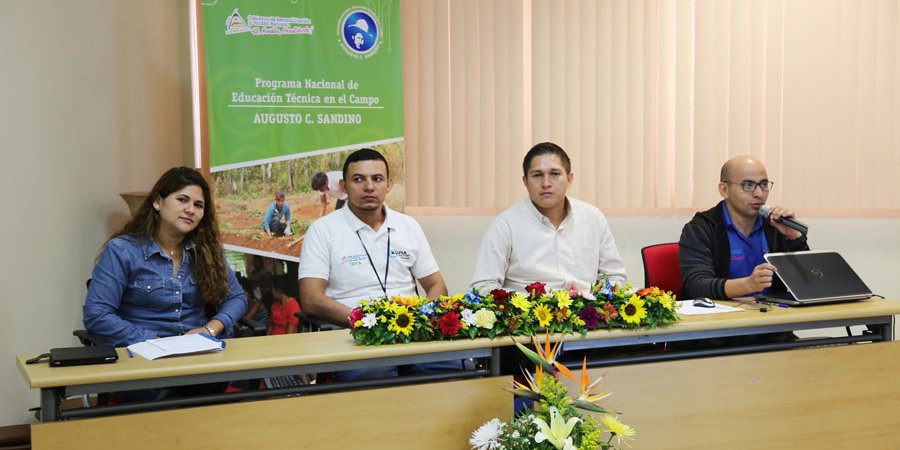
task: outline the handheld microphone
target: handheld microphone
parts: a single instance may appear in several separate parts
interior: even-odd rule
[[[806,235],[808,231],[808,226],[792,218],[788,217],[782,217],[776,220],[776,222],[780,223],[794,230],[799,231],[802,235]],[[768,220],[770,215],[770,211],[771,209],[769,205],[763,205],[759,210],[759,215]]]

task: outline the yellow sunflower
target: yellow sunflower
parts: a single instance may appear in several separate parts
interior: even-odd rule
[[[553,317],[551,312],[549,308],[544,304],[540,304],[534,309],[533,313],[535,317],[538,321],[538,325],[545,328],[549,324]]]
[[[415,321],[414,316],[409,313],[408,309],[404,306],[399,306],[395,308],[395,317],[392,318],[388,327],[388,331],[392,331],[398,334],[402,334],[409,336],[413,328]]]
[[[614,416],[609,414],[604,414],[600,419],[601,424],[606,427],[611,434],[616,437],[617,440],[620,445],[627,443],[624,442],[634,437],[636,433],[632,427],[619,421],[618,416]]]
[[[400,305],[404,306],[408,308],[416,308],[421,304],[422,300],[420,297],[412,295],[414,296],[396,296],[392,298],[392,300],[396,309],[396,305]]]
[[[620,315],[627,323],[634,324],[640,324],[642,319],[646,318],[647,314],[645,307],[645,303],[638,295],[632,295],[628,302],[622,305],[619,309]]]

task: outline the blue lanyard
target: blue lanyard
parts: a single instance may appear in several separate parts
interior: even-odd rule
[[[370,265],[380,285],[385,296],[388,296],[386,287],[388,278],[390,258],[390,251],[391,247],[390,240],[390,235],[391,229],[388,228],[387,250],[385,272],[384,275],[384,280],[383,282],[376,269],[373,261],[359,233],[359,229],[355,232],[365,252],[370,263]]]

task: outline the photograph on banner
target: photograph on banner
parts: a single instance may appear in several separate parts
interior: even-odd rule
[[[300,154],[297,158],[249,165],[211,173],[221,237],[226,248],[293,261],[299,261],[303,237],[312,222],[344,205],[346,196],[340,189],[344,161],[349,154],[361,148],[368,147],[382,153],[389,163],[389,173],[395,184],[384,201],[391,208],[402,212],[405,202],[404,149],[402,140],[378,145],[361,145],[361,147],[326,153]]]

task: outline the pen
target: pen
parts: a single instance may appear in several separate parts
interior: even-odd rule
[[[129,358],[133,358],[134,356],[133,352],[130,349],[126,348],[127,353],[129,357]]]

